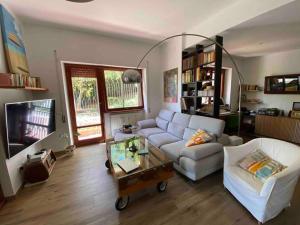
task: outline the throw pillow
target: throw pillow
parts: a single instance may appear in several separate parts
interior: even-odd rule
[[[281,171],[286,167],[284,166],[280,163],[274,160],[269,157],[263,152],[260,150],[256,150],[255,152],[251,153],[239,161],[239,166],[243,169],[252,174],[257,178],[263,182],[265,182],[267,178]]]
[[[190,139],[186,144],[186,145],[184,146],[189,147],[196,145],[202,144],[208,142],[212,140],[212,137],[205,131],[200,129],[199,128],[196,132]]]

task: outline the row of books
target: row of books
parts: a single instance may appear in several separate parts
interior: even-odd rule
[[[41,86],[41,79],[38,77],[33,77],[28,75],[18,74],[0,74],[0,86],[4,86],[23,87],[29,87],[40,88]]]
[[[200,53],[200,57],[198,57],[198,65],[200,65],[210,63],[215,61],[215,51],[212,51],[208,52],[204,52]]]
[[[195,80],[194,71],[192,70],[188,70],[182,73],[182,83],[187,83],[194,82]]]
[[[196,60],[198,65],[197,66],[199,66],[205,64],[210,63],[215,61],[215,51],[211,51],[209,52],[203,52],[199,54],[198,55],[198,59]],[[197,65],[195,65],[195,56],[192,56],[185,59],[183,59],[182,64],[182,69],[184,70],[188,70],[193,68]]]
[[[199,81],[213,80],[215,77],[215,72],[214,70],[210,70],[202,69],[199,67],[196,69],[196,73],[194,76],[194,70],[188,70],[182,73],[182,82],[184,83],[188,83],[192,82]]]
[[[184,59],[183,58],[182,64],[182,68],[183,70],[187,70],[192,68],[194,67],[194,63],[195,59],[194,61],[194,56],[191,56],[191,57]]]

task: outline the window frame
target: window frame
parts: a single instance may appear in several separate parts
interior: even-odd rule
[[[141,106],[133,107],[126,107],[109,109],[108,104],[107,93],[106,89],[105,76],[104,71],[107,70],[120,71],[124,71],[131,68],[122,67],[106,66],[98,66],[102,80],[103,85],[101,85],[101,88],[103,88],[105,109],[105,112],[128,112],[144,110],[144,99],[143,80],[143,76],[142,69],[137,69],[140,73],[142,77],[141,78],[141,96],[142,104]]]

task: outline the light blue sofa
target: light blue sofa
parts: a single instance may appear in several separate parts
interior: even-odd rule
[[[175,169],[186,176],[195,181],[204,177],[222,168],[223,166],[223,145],[217,142],[222,135],[224,129],[225,123],[223,120],[208,117],[191,115],[184,114],[163,109],[155,119],[149,119],[137,122],[140,129],[138,134],[148,139],[150,143],[159,148],[167,154],[169,158],[173,160]],[[213,140],[209,143],[207,143],[190,147],[185,147],[186,143],[196,131],[197,129],[201,129],[207,131],[213,136]]]

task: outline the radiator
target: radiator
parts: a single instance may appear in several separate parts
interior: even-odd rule
[[[127,124],[136,125],[137,121],[141,120],[145,118],[145,113],[143,112],[136,112],[132,113],[126,113],[114,114],[110,114],[108,115],[109,119],[106,123],[110,129],[110,130],[106,132],[108,134],[106,135],[112,136],[112,131],[116,129],[120,128],[125,124]],[[107,123],[108,121],[109,123],[109,124]]]

